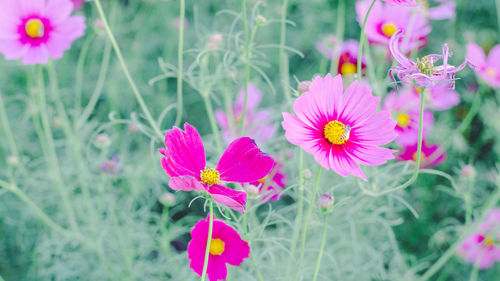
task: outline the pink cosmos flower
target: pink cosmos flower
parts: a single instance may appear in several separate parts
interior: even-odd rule
[[[416,6],[420,4],[421,3],[417,3],[416,0],[384,0],[386,3],[395,5],[406,6]]]
[[[425,56],[415,62],[411,60],[402,53],[399,47],[403,33],[399,31],[393,35],[390,41],[390,52],[400,65],[392,68],[389,71],[389,75],[394,82],[396,82],[393,73],[396,72],[398,77],[402,82],[411,83],[415,82],[420,88],[433,86],[444,83],[448,84],[450,89],[454,89],[455,85],[455,73],[463,69],[468,63],[466,59],[458,68],[447,63],[450,55],[447,43],[443,45],[443,54],[441,55],[433,54]],[[443,64],[439,66],[435,66],[434,63],[439,60],[443,60]]]
[[[394,91],[389,94],[384,101],[383,109],[391,113],[393,117],[397,122],[397,125],[395,129],[398,134],[396,141],[399,144],[403,146],[416,144],[418,140],[419,128],[420,98],[415,94],[411,88],[407,87],[397,94]],[[425,110],[424,113],[423,133],[424,139],[427,135],[434,122],[433,112],[429,110]]]
[[[72,4],[73,3],[75,11],[76,10],[81,9],[83,7],[83,3],[87,1],[90,1],[88,0],[71,0]]]
[[[263,195],[262,200],[267,201],[278,201],[283,195],[282,191],[286,184],[287,180],[287,176],[282,170],[284,166],[282,163],[276,162],[277,163],[271,172],[265,177],[257,181],[252,182],[248,183],[255,186],[259,188],[259,193]]]
[[[357,58],[359,49],[359,45],[358,41],[354,40],[347,40],[340,45],[339,55],[339,59],[338,72],[343,75],[353,74],[357,73]],[[362,75],[364,76],[366,72],[366,58],[363,54],[361,63],[362,67]]]
[[[493,47],[489,53],[487,58],[485,54],[481,47],[474,43],[469,43],[467,46],[467,59],[478,68],[474,70],[478,76],[490,86],[496,88],[500,88],[500,44]]]
[[[209,193],[214,200],[235,210],[244,213],[247,195],[244,191],[239,191],[220,185],[221,181],[241,183],[253,182],[263,178],[271,171],[275,164],[272,158],[261,152],[253,140],[246,137],[236,139],[227,148],[214,168],[207,168],[203,143],[198,131],[186,122],[183,131],[176,127],[166,132],[165,141],[165,147],[158,150],[163,154],[162,163],[163,168],[170,177],[169,185],[172,189],[188,191],[195,190]]]
[[[32,64],[43,64],[47,62],[49,58],[58,59],[62,57],[64,51],[70,48],[71,43],[84,34],[85,26],[85,18],[81,16],[71,16],[73,9],[73,4],[68,0],[2,0],[0,3],[0,52],[4,55],[7,60],[12,60],[22,58],[22,62],[27,65]]]
[[[227,277],[227,270],[226,263],[238,267],[245,259],[249,257],[250,251],[249,244],[241,238],[237,231],[230,226],[226,224],[221,220],[214,219],[213,225],[213,229],[209,251],[209,255],[207,273],[209,281],[225,280]],[[205,220],[200,220],[193,228],[191,232],[191,240],[188,245],[187,251],[190,261],[190,268],[201,277],[203,269],[209,226],[209,217]]]
[[[275,127],[271,122],[271,113],[267,110],[258,110],[258,107],[262,98],[262,94],[258,88],[253,84],[249,84],[248,87],[247,111],[245,117],[245,133],[255,139],[258,144],[262,145],[271,139],[275,133]],[[215,110],[215,116],[217,122],[221,128],[225,143],[228,143],[239,135],[239,131],[241,127],[241,119],[244,101],[244,89],[242,88],[239,93],[237,100],[232,108],[234,120],[234,127],[232,132],[229,123],[229,119],[223,110]]]
[[[496,261],[500,261],[500,209],[497,208],[490,211],[486,216],[483,222],[479,226],[477,232],[470,235],[462,244],[458,250],[458,254],[464,257],[465,261],[475,264],[481,269],[485,269],[491,267]]]
[[[436,0],[434,1],[439,3],[437,6],[429,7],[428,1],[424,1],[422,6],[424,10],[424,14],[428,18],[434,20],[454,19],[455,17],[456,2],[453,0]]]
[[[428,145],[424,139],[422,146],[422,150],[420,168],[429,168],[434,167],[440,164],[444,161],[446,157],[446,153],[436,144],[432,145]],[[412,144],[414,145],[405,146],[402,150],[398,156],[398,161],[411,161],[415,162],[417,158],[417,144]]]
[[[429,23],[422,13],[418,12],[413,16],[414,20],[411,30],[407,30],[412,19],[413,7],[404,7],[393,5],[387,5],[377,1],[374,5],[367,19],[365,31],[368,40],[371,44],[375,44],[389,46],[390,38],[398,31],[407,31],[410,35],[407,45],[407,50],[424,47],[427,42],[427,35],[431,32],[431,27]],[[363,0],[356,3],[357,19],[361,26],[363,22],[366,14],[371,4],[372,0]]]
[[[371,91],[367,86],[361,85],[356,81],[351,84],[344,93],[341,74],[333,78],[329,73],[323,78],[318,76],[312,82],[309,90],[296,99],[294,103],[295,116],[283,111],[284,120],[282,124],[288,141],[303,148],[307,152],[313,155],[316,161],[326,169],[331,169],[340,175],[345,177],[350,174],[366,180],[365,176],[358,164],[371,166],[380,165],[393,158],[393,150],[378,146],[387,144],[394,140],[397,135],[394,130],[397,121],[390,118],[390,112],[376,112],[380,98],[372,95]]]

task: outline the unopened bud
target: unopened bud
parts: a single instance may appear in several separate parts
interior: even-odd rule
[[[13,155],[9,155],[7,158],[7,163],[12,166],[17,166],[19,164],[19,160],[17,156]]]
[[[137,123],[133,122],[135,123],[129,123],[128,127],[128,131],[131,133],[135,133],[139,131],[139,127]]]
[[[302,174],[305,179],[310,179],[312,176],[312,171],[310,169],[307,169],[303,170]]]
[[[471,165],[466,165],[462,167],[461,171],[461,175],[467,178],[470,178],[475,176],[476,172],[475,168]]]
[[[263,16],[261,15],[257,15],[256,20],[257,24],[263,26],[261,25],[265,25],[267,23],[267,19]]]
[[[222,40],[223,39],[223,35],[219,33],[214,33],[216,34],[212,34],[209,38],[208,47],[210,50],[214,50],[218,48],[219,44]]]
[[[303,81],[298,84],[298,90],[302,93],[308,92],[311,84],[311,81]]]
[[[169,192],[166,192],[162,194],[159,199],[160,203],[167,207],[171,207],[171,206],[175,205],[176,201],[176,198],[174,194]]]
[[[62,124],[61,119],[57,117],[56,116],[53,120],[53,124],[54,128],[58,128],[57,129],[61,128]]]
[[[317,204],[323,212],[326,212],[329,208],[333,206],[334,202],[334,196],[330,194],[323,194],[318,198],[317,203]]]
[[[260,189],[259,187],[252,184],[248,184],[246,185],[245,186],[245,190],[249,195],[253,195],[255,196],[259,195],[260,191]]]
[[[103,149],[107,147],[111,144],[111,141],[108,135],[104,133],[102,134],[97,135],[95,143],[96,147]]]

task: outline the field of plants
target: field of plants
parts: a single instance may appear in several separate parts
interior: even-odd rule
[[[192,281],[386,281],[500,281],[500,0],[51,0],[0,0],[0,255],[0,281],[92,280],[141,281],[155,280]]]

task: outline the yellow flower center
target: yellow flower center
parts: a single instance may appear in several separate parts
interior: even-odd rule
[[[225,248],[225,243],[220,239],[212,239],[211,241],[209,250],[210,254],[215,255],[220,255],[224,252]]]
[[[490,76],[495,77],[499,74],[498,73],[493,67],[488,67],[486,70],[486,73]]]
[[[416,90],[418,94],[422,94],[422,88],[416,88]]]
[[[324,128],[324,135],[331,143],[339,145],[346,143],[348,141],[350,134],[351,128],[349,125],[345,125],[341,122],[336,120],[334,121],[330,121]]]
[[[341,74],[344,75],[353,74],[357,72],[357,66],[355,64],[347,62],[347,63],[342,64],[341,69]]]
[[[260,183],[265,183],[266,181],[266,177],[263,178],[257,181]]]
[[[40,38],[44,36],[44,25],[41,20],[37,19],[31,19],[27,21],[25,26],[25,30],[28,36],[32,38]]]
[[[486,237],[484,240],[484,245],[486,246],[490,246],[494,244],[494,242],[492,238],[490,237]]]
[[[220,175],[219,172],[212,168],[206,168],[205,170],[201,171],[200,177],[203,184],[206,184],[210,186],[216,184],[218,184],[220,179]]]
[[[406,128],[408,125],[410,121],[410,119],[408,115],[404,113],[399,113],[397,117],[397,123],[399,127]]]
[[[421,73],[426,75],[429,76],[433,75],[436,71],[435,67],[434,66],[434,61],[432,58],[426,57],[421,58],[423,59],[418,59],[417,57],[417,61],[416,64]]]
[[[396,34],[397,29],[396,25],[391,22],[387,22],[382,25],[381,29],[384,35],[388,36],[386,37],[391,37],[395,32]]]
[[[412,156],[413,161],[415,161],[416,163],[417,158],[417,154],[419,153],[415,152]],[[421,152],[420,163],[423,163],[425,158],[425,155],[422,153]]]

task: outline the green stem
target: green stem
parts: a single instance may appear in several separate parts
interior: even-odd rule
[[[63,206],[65,210],[69,220],[71,226],[74,231],[78,230],[78,226],[73,208],[71,206],[68,194],[62,178],[62,175],[57,157],[56,149],[50,124],[48,116],[47,109],[45,94],[45,87],[44,82],[43,73],[41,68],[39,68],[37,76],[39,107],[42,124],[47,146],[47,158],[48,163],[51,168],[55,173],[55,178],[56,186],[61,197]]]
[[[361,30],[360,41],[357,59],[357,78],[359,83],[361,83],[362,73],[362,55],[366,37],[365,32],[366,25],[367,19],[376,1],[377,0],[373,0],[364,18]]]
[[[477,267],[479,266],[474,265],[472,269],[469,281],[477,281],[479,268]]]
[[[150,113],[136,85],[130,74],[130,73],[123,57],[121,51],[111,30],[108,23],[100,2],[100,0],[93,0],[98,10],[99,14],[104,26],[108,36],[113,46],[116,55],[119,61],[123,71],[127,79],[138,102],[146,118],[153,130],[157,137],[161,139],[164,137]]]
[[[466,238],[475,230],[475,226],[471,223],[466,229],[459,239],[431,266],[425,273],[422,277],[416,280],[419,281],[427,281],[444,266],[449,259],[455,254],[457,250]],[[497,188],[488,201],[484,206],[481,213],[481,218],[477,221],[482,221],[488,212],[495,207],[497,203],[500,199],[500,186],[496,186]],[[500,185],[500,182],[496,184]]]
[[[321,262],[325,246],[327,233],[327,215],[325,214],[323,214],[323,230],[322,239],[320,247],[320,252],[319,252],[316,264],[315,272],[314,274],[313,281],[316,281],[318,276]]]
[[[77,129],[82,127],[88,119],[90,115],[94,112],[95,107],[101,95],[105,82],[110,60],[112,47],[110,41],[107,41],[105,46],[99,74],[94,91],[90,99],[81,116],[78,120],[76,124]]]
[[[76,67],[75,90],[75,101],[74,99],[75,107],[75,115],[79,115],[81,110],[83,83],[84,69],[84,65],[86,57],[87,57],[88,51],[95,36],[91,35],[86,38],[81,50],[77,63]]]
[[[499,39],[500,37],[500,0],[496,0],[495,2],[496,2],[497,18],[498,23]]]
[[[253,256],[252,252],[250,252],[250,256],[253,266],[254,266],[257,277],[258,280],[260,281],[264,281],[264,279],[261,273],[259,268],[260,268],[257,263],[257,261],[256,261],[254,256]]]
[[[345,0],[339,0],[337,11],[336,35],[339,43],[341,44],[342,43],[344,39],[345,23]],[[339,57],[338,55],[333,58],[330,68],[330,72],[332,75],[338,73]]]
[[[285,51],[286,35],[286,24],[288,5],[288,0],[283,0],[281,15],[281,19],[280,42],[280,46],[279,53],[280,63],[279,67],[280,71],[281,84],[287,104],[291,104],[292,99],[289,88],[290,84],[290,78],[289,67],[288,56]]]
[[[249,62],[250,56],[249,51],[250,43],[247,20],[246,5],[246,0],[241,1],[242,18],[244,29],[244,37],[245,41],[244,56],[245,61],[244,62],[244,97],[243,106],[241,114],[241,126],[240,130],[239,135],[240,136],[244,135],[244,133],[246,122],[245,122],[248,100],[248,88],[250,72]]]
[[[207,200],[209,200],[209,227],[208,231],[206,247],[204,261],[201,279],[201,281],[204,281],[206,277],[210,253],[211,239],[212,241],[213,223],[214,216],[213,205],[213,199],[211,198]]]
[[[179,126],[182,120],[183,114],[183,87],[182,89],[183,83],[183,43],[184,29],[185,7],[185,0],[180,0],[180,9],[178,42],[178,66],[177,71],[178,69],[177,80],[177,114],[175,124],[175,126]]]
[[[208,94],[202,94],[207,113],[212,131],[214,135],[215,140],[218,153],[219,153],[221,156],[223,152],[223,148],[222,144],[219,130],[217,126],[216,121],[214,117],[214,112],[211,103],[210,98]]]
[[[467,128],[468,128],[479,111],[479,110],[481,103],[481,99],[484,91],[485,92],[487,91],[481,82],[481,86],[478,92],[475,96],[473,102],[469,111],[458,128],[457,131],[461,134],[463,134]]]
[[[302,229],[301,249],[300,254],[299,264],[298,269],[301,266],[304,256],[305,247],[307,235],[307,231],[309,220],[311,216],[313,207],[315,204],[316,193],[317,193],[319,185],[322,168],[322,166],[319,166],[316,178],[315,183],[309,204],[306,214]]]
[[[475,180],[472,178],[468,180],[468,184],[466,193],[464,198],[465,210],[465,223],[467,226],[471,224],[472,218],[472,206],[471,202]]]
[[[232,100],[230,91],[228,90],[230,89],[229,85],[223,89],[224,93],[224,105],[227,118],[230,132],[231,133],[231,137],[235,136],[235,122],[232,104]]]
[[[4,130],[5,135],[9,144],[12,155],[16,156],[17,158],[18,154],[19,156],[17,146],[15,141],[13,135],[9,122],[2,95],[4,94],[0,93],[0,113],[1,123]]]

